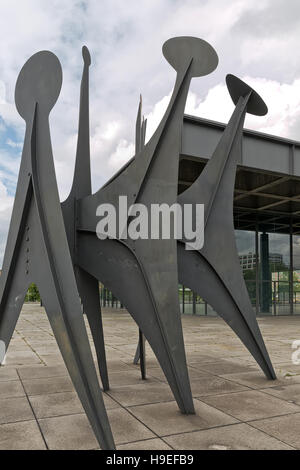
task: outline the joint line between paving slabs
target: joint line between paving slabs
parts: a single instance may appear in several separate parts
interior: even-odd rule
[[[23,383],[20,375],[18,369],[16,369],[18,376],[22,386],[32,412],[36,422],[39,430],[41,434],[42,438],[47,450],[49,450],[49,448],[45,438],[38,420],[32,405],[30,401],[29,397]]]

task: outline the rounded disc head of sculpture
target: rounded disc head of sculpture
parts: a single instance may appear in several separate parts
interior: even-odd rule
[[[183,36],[181,37],[175,37],[170,39],[165,42],[162,49],[164,57],[177,72],[185,72],[188,65],[192,62],[192,77],[198,77],[207,75],[215,70],[218,64],[218,57],[216,52],[212,46],[207,42],[201,39],[193,37]]]
[[[247,113],[255,115],[262,116],[267,115],[268,109],[265,103],[258,93],[254,90],[248,85],[240,79],[232,74],[228,74],[226,77],[226,82],[229,93],[235,105],[236,105],[238,101],[241,96],[245,96],[251,92],[251,96],[247,105]]]
[[[26,121],[32,119],[36,103],[41,111],[48,115],[56,102],[60,92],[62,83],[62,71],[60,63],[56,55],[48,51],[40,51],[29,58],[20,71],[16,84],[15,93],[15,100],[17,109],[19,113]]]
[[[87,47],[88,46],[83,46],[82,49],[82,54],[83,60],[85,65],[90,66],[91,64],[91,58],[89,50]]]

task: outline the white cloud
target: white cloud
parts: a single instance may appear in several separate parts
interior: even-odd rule
[[[246,76],[241,78],[259,93],[266,103],[268,107],[268,114],[264,117],[247,114],[245,122],[245,127],[266,133],[299,140],[300,132],[300,79],[295,80],[289,84],[263,78]],[[186,113],[227,123],[233,111],[234,107],[225,84],[219,84],[211,88],[205,98],[201,101],[195,93],[190,93],[186,108]]]

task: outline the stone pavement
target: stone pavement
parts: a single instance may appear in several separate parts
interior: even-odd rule
[[[139,367],[132,364],[137,340],[137,329],[127,311],[104,309],[104,328],[111,390],[104,396],[113,432],[118,449],[300,449],[300,365],[293,365],[291,359],[291,343],[300,338],[300,316],[259,318],[259,323],[278,376],[278,381],[267,381],[249,353],[222,320],[215,317],[183,316],[184,335],[196,415],[185,416],[180,413],[155,358],[147,344],[147,381],[140,380]],[[0,368],[0,449],[97,449],[97,444],[67,373],[43,308],[36,304],[25,304],[7,354],[6,365]]]

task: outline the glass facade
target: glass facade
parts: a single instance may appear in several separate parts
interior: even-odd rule
[[[236,242],[239,256],[240,264],[253,308],[256,315],[285,315],[300,314],[300,235],[294,235],[256,231],[236,230]],[[179,293],[180,309],[183,314],[206,315],[213,316],[217,315],[210,305],[186,286],[179,285]],[[123,308],[121,304],[109,290],[100,284],[100,291],[101,305],[107,307]]]
[[[241,267],[252,305],[256,315],[285,315],[300,314],[300,235],[294,235],[275,233],[270,233],[236,230],[236,241]],[[216,312],[199,297],[184,286],[179,286],[179,295],[181,312],[187,314],[210,315],[216,315]]]

